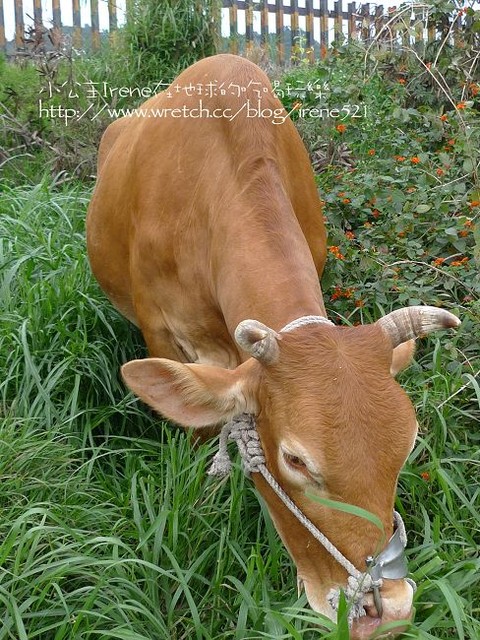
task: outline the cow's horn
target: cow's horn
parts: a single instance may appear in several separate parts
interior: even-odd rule
[[[281,336],[271,329],[259,321],[249,319],[240,322],[235,331],[235,340],[242,349],[261,362],[267,364],[272,364],[278,359],[279,351],[278,340],[281,340]]]
[[[443,309],[430,306],[413,306],[399,309],[394,311],[379,319],[376,323],[390,339],[394,348],[400,344],[408,340],[427,335],[432,332],[438,330],[458,327],[461,322],[455,315]]]

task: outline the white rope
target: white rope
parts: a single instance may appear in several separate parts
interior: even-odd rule
[[[309,532],[346,571],[349,575],[347,587],[344,591],[350,606],[348,617],[350,625],[354,619],[367,615],[363,605],[363,596],[374,588],[380,588],[382,584],[382,579],[374,581],[371,575],[359,571],[303,513],[285,492],[265,466],[265,458],[253,415],[244,413],[235,418],[223,427],[220,435],[219,448],[208,471],[208,475],[223,476],[228,475],[232,465],[227,449],[227,443],[229,439],[234,440],[237,444],[243,463],[243,467],[246,472],[255,472],[260,473],[285,505]],[[326,597],[334,610],[338,609],[340,589],[332,589]]]
[[[287,324],[280,332],[288,332],[293,330],[299,327],[305,326],[311,324],[328,324],[332,325],[335,324],[326,318],[327,317],[310,315],[301,317]]]

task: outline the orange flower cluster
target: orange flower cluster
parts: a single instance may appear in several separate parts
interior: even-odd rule
[[[452,261],[451,266],[462,266],[466,264],[469,260],[469,258],[467,257],[465,257],[459,260]]]
[[[440,258],[436,258],[432,263],[433,266],[440,266],[445,262],[445,258],[441,257]]]
[[[396,161],[401,162],[405,161],[406,157],[404,156],[399,155],[395,155],[394,158]]]
[[[351,240],[355,239],[355,234],[351,231],[346,231],[345,233],[345,237],[349,240]]]
[[[341,201],[345,204],[348,204],[352,201],[348,198],[345,198]]]
[[[421,161],[419,157],[417,156],[415,156],[410,159],[411,163],[416,164],[420,163]]]
[[[472,208],[480,206],[480,200],[474,200],[469,203],[469,207]]]
[[[405,85],[406,81],[405,78],[399,78],[398,80],[398,84],[399,83],[403,85]]]
[[[422,479],[426,482],[430,481],[430,476],[429,472],[423,472],[420,474]]]
[[[456,107],[459,110],[464,110],[466,108],[466,104],[465,102],[461,102],[457,104]]]
[[[368,151],[368,155],[372,156],[375,155],[375,149],[369,149]]]
[[[447,121],[448,121],[448,116],[446,114],[442,114],[440,117],[440,120],[444,122]]]
[[[372,216],[376,219],[378,219],[380,215],[380,211],[378,209],[374,209],[372,212]]]
[[[341,252],[339,247],[334,245],[328,247],[328,251],[337,259],[340,260],[344,260],[344,256]]]
[[[476,96],[480,91],[480,87],[479,85],[475,83],[471,83],[469,86],[470,91],[472,95],[472,96]]]
[[[353,287],[346,288],[344,289],[338,285],[337,284],[334,288],[334,293],[330,296],[332,301],[343,298],[345,299],[349,299],[353,297],[355,290]]]
[[[436,171],[436,172],[439,177],[443,176],[445,172],[442,168],[438,168]]]
[[[339,133],[343,133],[345,132],[347,127],[346,126],[345,124],[337,124],[335,128]]]

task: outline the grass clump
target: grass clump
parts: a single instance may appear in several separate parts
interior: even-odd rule
[[[55,188],[47,178],[34,187],[4,188],[0,194],[1,232],[0,297],[4,311],[0,347],[0,476],[2,482],[0,536],[0,607],[3,623],[0,638],[111,638],[252,637],[268,628],[283,634],[294,614],[272,612],[296,604],[291,565],[270,523],[263,521],[256,498],[239,470],[225,483],[206,482],[205,464],[212,456],[211,446],[194,452],[188,437],[180,430],[172,429],[137,406],[119,380],[119,364],[145,353],[137,332],[115,312],[93,281],[86,258],[83,228],[88,192],[82,186]]]

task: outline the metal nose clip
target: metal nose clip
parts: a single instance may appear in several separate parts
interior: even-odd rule
[[[383,608],[380,591],[379,581],[384,578],[389,579],[401,579],[406,577],[408,573],[408,567],[405,552],[405,545],[401,537],[400,527],[395,532],[390,539],[387,545],[383,551],[375,557],[371,556],[366,559],[368,571],[374,582],[374,586],[372,588],[374,601],[379,617],[382,617],[383,612]]]

